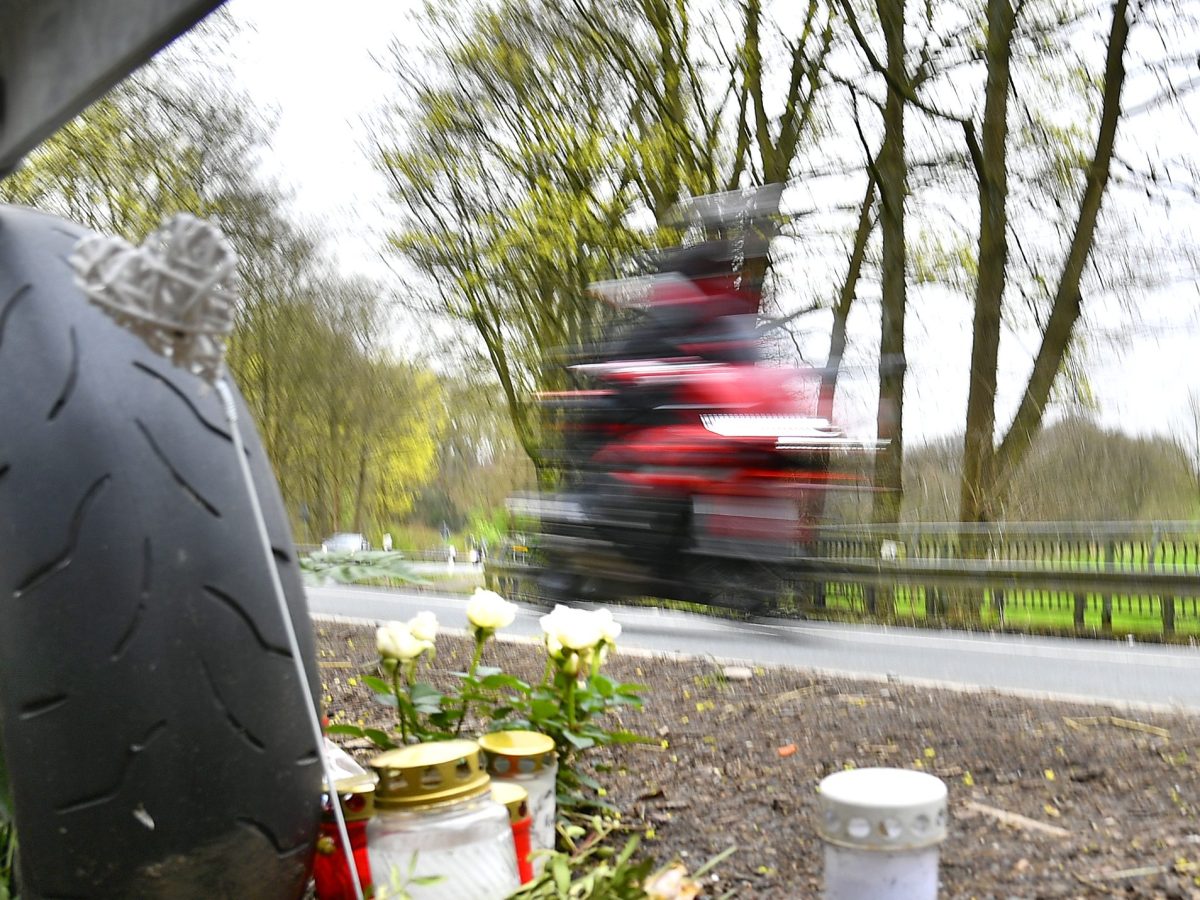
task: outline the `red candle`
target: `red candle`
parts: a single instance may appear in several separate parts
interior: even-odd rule
[[[493,799],[507,808],[513,835],[519,875],[522,885],[532,881],[534,876],[530,854],[532,850],[531,841],[531,830],[532,822],[528,802],[528,793],[525,788],[515,783],[504,781],[493,781],[491,788]]]
[[[344,850],[341,844],[332,809],[326,796],[324,820],[321,824],[313,870],[317,900],[356,900],[357,896]],[[366,897],[372,882],[367,845],[366,825],[373,812],[373,783],[369,780],[361,780],[349,785],[346,780],[338,782],[338,792],[359,883]]]

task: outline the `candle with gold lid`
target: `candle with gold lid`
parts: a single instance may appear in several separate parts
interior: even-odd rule
[[[480,737],[479,742],[486,756],[488,771],[495,780],[510,780],[525,787],[529,794],[530,813],[532,818],[531,841],[534,849],[555,849],[556,791],[557,760],[554,742],[549,736],[533,731],[514,730],[493,732]],[[535,858],[534,868],[539,873],[545,861],[545,856]]]
[[[387,884],[394,870],[404,879],[438,877],[442,880],[415,889],[420,900],[499,900],[520,887],[512,829],[505,807],[493,800],[479,745],[473,741],[456,740],[408,746],[379,755],[368,763],[379,779],[375,792],[376,815],[367,828],[372,872],[377,884]]]

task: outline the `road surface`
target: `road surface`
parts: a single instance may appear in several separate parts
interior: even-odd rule
[[[623,627],[620,647],[711,656],[756,665],[786,665],[828,673],[885,678],[963,688],[991,688],[1020,695],[1108,702],[1124,705],[1200,712],[1200,648],[988,634],[791,620],[736,622],[675,611],[636,607],[613,607],[614,614]],[[340,586],[307,588],[312,613],[372,620],[404,619],[422,610],[432,610],[444,627],[467,628],[464,596]],[[538,637],[540,609],[524,605],[507,633]]]

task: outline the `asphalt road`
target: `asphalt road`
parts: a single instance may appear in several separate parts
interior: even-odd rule
[[[1021,695],[1107,702],[1127,706],[1200,711],[1200,648],[1001,635],[786,620],[770,620],[742,623],[667,610],[618,607],[613,612],[623,627],[620,647],[711,656],[756,665],[786,665],[815,671],[968,688],[990,688]],[[308,587],[308,599],[312,613],[372,620],[404,619],[421,610],[432,610],[445,628],[466,628],[465,597],[352,587]],[[539,609],[524,606],[507,633],[540,637]]]

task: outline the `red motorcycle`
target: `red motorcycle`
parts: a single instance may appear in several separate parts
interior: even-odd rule
[[[779,593],[779,580],[794,580],[832,491],[861,486],[861,478],[840,461],[871,450],[819,414],[819,372],[763,365],[758,317],[762,289],[751,273],[760,271],[770,243],[767,228],[778,204],[778,186],[754,194],[700,199],[690,210],[701,226],[728,234],[734,217],[742,219],[738,238],[718,237],[662,253],[654,276],[599,285],[595,292],[616,305],[637,307],[633,323],[618,327],[613,338],[567,369],[579,388],[541,396],[548,426],[557,436],[565,489],[558,493],[516,498],[509,503],[515,515],[537,519],[535,545],[543,563],[537,591],[545,599],[613,599],[623,596],[651,595],[757,612]]]

